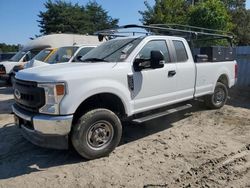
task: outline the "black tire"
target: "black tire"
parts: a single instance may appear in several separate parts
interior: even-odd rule
[[[211,109],[218,109],[224,106],[227,100],[228,96],[228,90],[224,83],[217,82],[214,92],[212,95],[209,95],[205,97],[205,102],[206,106],[207,106]]]
[[[15,81],[15,75],[13,73],[10,78],[11,87],[12,85],[13,87],[13,85]]]
[[[13,75],[12,73],[7,81],[8,85],[13,86],[14,81],[15,77],[14,73]]]
[[[73,127],[71,135],[71,139],[73,146],[78,153],[83,157],[87,159],[94,159],[106,156],[114,150],[119,143],[121,138],[122,132],[122,126],[120,120],[116,115],[116,114],[109,110],[99,108],[101,109],[95,109],[88,112],[81,116]]]

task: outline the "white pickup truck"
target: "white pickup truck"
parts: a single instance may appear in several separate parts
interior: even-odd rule
[[[152,36],[138,36],[113,39],[95,48],[82,58],[82,62],[71,64],[61,64],[29,69],[17,73],[14,88],[15,103],[13,107],[16,125],[20,127],[25,137],[33,143],[40,146],[67,150],[70,140],[78,153],[85,158],[92,159],[108,155],[119,143],[122,133],[122,121],[129,120],[139,123],[146,121],[180,110],[190,107],[187,103],[183,105],[185,101],[204,96],[206,104],[211,108],[221,108],[227,100],[228,90],[236,83],[236,61],[210,62],[195,63],[189,46],[186,40],[180,37],[150,35]],[[162,108],[174,104],[182,104],[177,107],[169,109]]]

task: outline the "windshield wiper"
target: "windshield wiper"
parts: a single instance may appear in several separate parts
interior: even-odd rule
[[[109,62],[107,60],[99,58],[89,58],[81,60],[81,62]]]

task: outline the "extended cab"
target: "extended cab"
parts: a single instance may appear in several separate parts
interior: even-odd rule
[[[22,131],[24,136],[33,143],[41,146],[67,150],[69,140],[72,141],[74,147],[79,154],[88,159],[93,159],[107,155],[118,145],[122,134],[122,121],[129,120],[139,123],[167,114],[190,107],[189,103],[182,102],[204,96],[206,104],[211,108],[221,108],[227,100],[228,90],[236,83],[236,61],[207,62],[195,63],[188,43],[184,38],[171,36],[150,36],[117,38],[104,43],[91,51],[82,58],[82,62],[71,64],[61,64],[29,69],[17,73],[14,87],[15,103],[13,107],[16,123]],[[158,109],[175,104],[182,104],[177,107],[162,111]]]

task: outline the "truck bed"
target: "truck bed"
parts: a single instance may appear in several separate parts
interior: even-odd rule
[[[213,93],[216,83],[221,75],[225,75],[227,79],[229,88],[231,88],[235,83],[235,69],[236,61],[225,61],[223,62],[211,62],[199,63],[195,63],[196,69],[196,77],[195,92],[194,96],[197,97],[201,96],[206,94]]]

